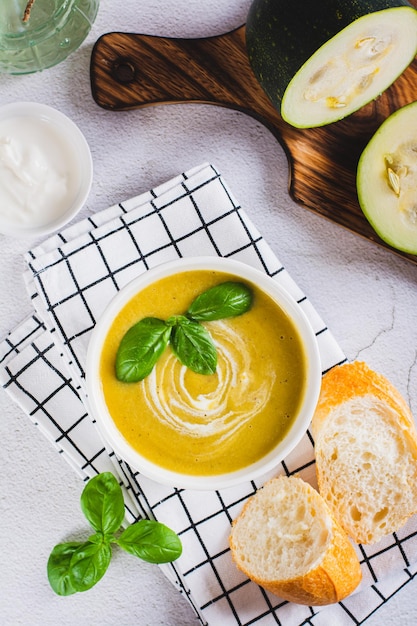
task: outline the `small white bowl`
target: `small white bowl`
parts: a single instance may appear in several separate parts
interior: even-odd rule
[[[74,122],[58,110],[43,104],[31,102],[17,102],[0,107],[0,233],[16,237],[38,237],[58,230],[71,220],[83,206],[90,192],[93,174],[92,158],[88,144],[84,136]]]
[[[103,436],[120,458],[124,460],[134,469],[157,482],[174,487],[201,490],[214,490],[228,487],[254,479],[274,469],[296,446],[307,431],[318,400],[321,383],[321,364],[316,337],[308,320],[300,307],[290,295],[274,280],[262,272],[244,263],[220,257],[192,257],[165,263],[145,272],[127,285],[115,296],[96,325],[89,343],[86,366],[86,378],[89,409]],[[104,341],[115,318],[123,307],[139,292],[150,284],[163,278],[186,270],[212,270],[234,275],[237,280],[246,280],[266,292],[286,313],[291,319],[298,331],[304,347],[307,367],[306,386],[304,397],[294,422],[286,436],[272,451],[255,463],[233,472],[208,476],[189,475],[169,470],[152,463],[131,446],[117,428],[109,412],[104,397],[99,372],[100,362]]]

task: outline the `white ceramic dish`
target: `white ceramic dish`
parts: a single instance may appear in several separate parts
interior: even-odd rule
[[[71,220],[83,206],[89,194],[92,182],[93,170],[91,154],[87,141],[76,124],[58,110],[43,104],[31,102],[17,102],[0,107],[0,233],[16,237],[39,237],[58,230]]]
[[[86,368],[86,377],[89,408],[105,440],[111,445],[115,452],[133,468],[157,482],[175,487],[201,490],[226,488],[258,477],[273,469],[294,449],[306,432],[309,425],[318,400],[321,382],[321,365],[316,338],[310,324],[301,308],[285,290],[275,281],[262,272],[243,263],[219,257],[194,257],[165,263],[144,273],[123,288],[111,302],[94,329],[89,344]],[[105,403],[99,375],[99,367],[103,344],[110,327],[115,317],[128,301],[145,287],[157,280],[179,272],[198,269],[225,272],[257,285],[273,298],[292,320],[298,330],[304,346],[307,364],[307,380],[304,398],[297,416],[286,437],[268,454],[257,462],[237,471],[219,475],[205,476],[185,475],[155,465],[130,446],[115,425]]]

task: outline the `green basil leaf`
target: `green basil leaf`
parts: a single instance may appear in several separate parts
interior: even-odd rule
[[[95,543],[86,542],[74,552],[71,559],[69,572],[71,584],[77,592],[81,592],[86,591],[94,586],[104,575],[110,563],[112,553],[109,542]]]
[[[47,564],[47,574],[50,585],[55,593],[61,596],[66,596],[74,594],[77,591],[72,584],[70,578],[70,565],[72,557],[76,550],[85,544],[84,543],[76,542],[66,542],[68,543],[59,544],[55,546],[50,555]]]
[[[166,320],[166,324],[171,327],[173,327],[183,322],[188,320],[189,318],[183,315],[172,315]]]
[[[151,563],[156,563],[158,564],[171,562],[178,558],[182,552],[182,544],[177,534],[172,530],[163,524],[152,520],[141,520],[126,528],[117,540],[119,546],[129,553]]]
[[[101,532],[99,532],[89,536],[87,540],[90,543],[97,543],[101,544],[104,541],[110,542],[113,538],[113,534],[109,533],[105,535]]]
[[[210,334],[200,323],[183,318],[178,324],[172,327],[171,338],[171,346],[174,353],[183,365],[197,373],[207,375],[215,373],[217,364],[217,352]]]
[[[137,382],[144,379],[152,370],[155,364],[167,346],[169,340],[171,329],[164,321],[157,318],[148,317],[141,320],[128,330],[122,339],[116,355],[116,375],[119,380],[125,382]]]
[[[88,481],[81,495],[81,508],[85,516],[95,531],[105,534],[113,533],[119,529],[123,521],[125,513],[123,494],[120,486],[114,475],[110,472],[102,472]]]
[[[253,295],[252,291],[248,285],[239,282],[227,281],[211,288],[199,295],[192,303],[187,312],[188,317],[196,321],[211,321],[241,315],[251,308],[253,300]]]

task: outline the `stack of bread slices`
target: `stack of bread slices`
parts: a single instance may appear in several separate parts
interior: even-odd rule
[[[236,565],[251,579],[284,599],[302,604],[323,605],[338,602],[353,592],[360,583],[362,574],[354,543],[370,544],[399,529],[411,515],[417,513],[417,433],[409,407],[398,391],[386,378],[370,369],[366,364],[356,361],[332,368],[323,378],[320,397],[311,425],[315,448],[318,491],[298,476],[280,476],[269,481],[248,501],[233,525],[230,537],[231,552]]]

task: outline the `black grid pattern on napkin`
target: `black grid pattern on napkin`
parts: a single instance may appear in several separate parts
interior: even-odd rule
[[[0,344],[0,365],[9,360],[14,355],[18,353],[27,345],[29,341],[34,339],[47,329],[46,328],[44,323],[37,315],[32,315],[29,319],[24,322],[11,334],[6,336]]]
[[[84,472],[84,480],[97,471],[116,471],[133,503],[132,515],[144,513],[168,524],[181,535],[185,550],[181,559],[170,567],[170,575],[194,607],[203,623],[231,625],[268,624],[324,624],[328,611],[282,602],[250,582],[231,565],[227,540],[230,529],[230,520],[236,516],[244,502],[268,477],[221,492],[203,493],[173,490],[154,483],[139,475],[104,447],[92,422],[85,418],[83,368],[90,330],[112,296],[124,285],[146,269],[181,256],[214,254],[235,258],[261,269],[284,285],[308,316],[317,337],[324,371],[344,360],[343,354],[309,301],[290,277],[231,194],[215,169],[209,166],[176,178],[174,183],[116,206],[67,230],[26,257],[31,271],[28,283],[31,296],[43,325],[53,330],[29,330],[26,346],[19,327],[1,346],[7,352],[1,373],[1,382],[73,466]],[[358,548],[368,587],[331,610],[341,612],[340,624],[359,624],[414,574],[415,526],[404,528],[403,534],[388,538],[382,552]],[[314,478],[313,440],[308,432],[297,449],[285,459],[280,471],[290,474],[297,472],[312,482]],[[65,374],[66,386],[59,384],[55,394],[50,389],[46,398],[36,380],[43,368],[42,345],[53,340],[48,357],[54,352],[54,367]],[[81,418],[77,421],[57,429],[56,410],[65,394],[65,408]],[[398,579],[389,585],[384,578],[384,553],[401,566]],[[52,411],[50,401],[58,402]],[[76,428],[81,422],[87,430]],[[68,386],[75,392],[68,395]]]
[[[273,276],[283,270],[280,264],[268,267],[263,250],[265,243],[258,233],[253,233],[248,229],[239,206],[233,203],[229,193],[219,175],[212,172],[212,176],[189,189],[184,181],[171,197],[164,196],[163,203],[154,199],[137,209],[122,214],[110,223],[89,232],[73,247],[72,242],[60,246],[50,260],[39,268],[36,258],[29,261],[29,266],[33,273],[36,289],[49,316],[51,327],[56,328],[61,340],[70,353],[70,358],[76,366],[80,377],[84,377],[83,365],[85,350],[79,348],[80,344],[86,344],[85,336],[90,335],[96,321],[111,298],[133,278],[150,268],[172,259],[187,256],[192,249],[194,255],[198,238],[198,255],[218,255],[243,260]],[[209,209],[214,215],[206,216],[198,203],[198,197],[207,185],[216,186],[215,196],[219,206],[229,205],[227,212]],[[60,283],[54,287],[55,298],[51,299],[50,281],[55,280],[58,275]],[[62,327],[62,317],[66,322],[66,327]],[[228,232],[234,232],[234,237],[229,237]]]
[[[256,481],[243,484],[236,488],[214,492],[209,495],[201,493],[201,501],[196,500],[195,494],[189,499],[186,491],[172,492],[159,485],[156,489],[146,489],[146,480],[128,468],[135,480],[139,494],[156,517],[168,524],[172,514],[172,500],[175,499],[175,506],[183,507],[183,514],[176,517],[183,520],[183,529],[176,528],[183,539],[189,532],[194,539],[190,546],[195,554],[199,554],[199,563],[182,572],[183,578],[198,576],[208,581],[217,581],[218,593],[200,604],[206,619],[213,624],[219,619],[217,609],[212,623],[209,616],[216,603],[225,603],[236,617],[236,623],[240,626],[249,626],[254,623],[277,624],[286,624],[291,613],[291,623],[329,626],[329,613],[321,608],[292,605],[255,586],[243,574],[238,581],[228,584],[227,570],[230,566],[230,556],[227,542],[219,546],[216,540],[216,551],[207,549],[210,544],[206,531],[210,536],[223,534],[227,538],[231,520],[235,518],[246,501],[274,472]],[[369,586],[332,607],[332,624],[361,624],[407,583],[417,575],[417,531],[415,522],[411,522],[398,532],[387,537],[374,546],[357,546],[357,552],[365,576],[368,572]],[[405,567],[395,572],[395,577],[386,579],[386,570],[377,562],[384,554],[397,549]],[[311,484],[315,463],[313,459],[302,466],[295,466],[288,472],[288,458],[281,466],[281,473],[299,475]],[[257,607],[256,616],[248,617],[242,607],[252,595],[257,598],[248,603]],[[314,446],[311,438],[308,434],[303,444]],[[264,603],[264,610],[260,610],[261,598]],[[339,614],[336,620],[335,611]]]
[[[183,564],[181,572],[173,563],[182,592],[194,603],[194,597],[189,595],[189,589],[196,587],[192,580],[196,576],[210,583],[209,590],[217,583],[217,592],[197,606],[208,623],[216,623],[215,619],[211,622],[210,615],[213,608],[225,602],[226,610],[235,615],[235,623],[244,626],[256,623],[275,624],[287,623],[287,612],[291,610],[291,623],[319,625],[328,625],[326,611],[317,613],[313,608],[291,605],[278,599],[250,582],[243,575],[238,581],[234,578],[230,585],[230,559],[227,543],[212,551],[209,538],[223,533],[226,539],[230,524],[247,498],[256,491],[262,480],[223,491],[196,494],[181,490],[171,490],[146,480],[124,464],[123,473],[125,480],[145,504],[143,510],[151,511],[152,516],[170,525],[173,519],[173,507],[183,509],[183,516],[176,513],[175,518],[182,527],[175,528],[179,533],[186,548],[187,555],[197,557],[187,570]],[[4,371],[9,373],[8,380],[3,373],[2,382],[5,388],[16,385],[22,390],[27,390],[31,410],[30,415],[37,426],[43,425],[36,416],[40,413],[47,417],[50,411],[45,411],[48,402],[35,383],[32,390],[28,389],[27,381],[20,382],[33,369],[37,380],[39,363],[43,360],[45,344],[43,334],[24,346],[23,338],[19,340],[20,349],[18,354],[27,365],[19,369],[17,357],[10,359]],[[384,589],[384,580],[371,585],[372,597],[367,592],[366,603],[358,610],[358,594],[340,603],[338,611],[349,617],[349,623],[360,624],[417,574],[415,561],[398,574],[394,591],[388,585],[388,593]],[[372,560],[379,557],[384,551],[392,549],[391,542],[396,542],[407,563],[410,555],[416,554],[417,531],[409,532],[404,528],[401,532],[389,537],[385,546],[378,542],[377,547],[359,547],[363,552],[363,559],[372,566]],[[66,387],[58,385],[54,394],[49,393],[48,398],[54,397],[60,407],[66,406],[69,413],[77,416],[85,409],[75,388],[68,397],[72,382],[67,378]],[[114,471],[114,467],[103,457],[103,465],[96,465],[99,453],[92,451],[90,459],[83,459],[86,478],[100,471]],[[62,453],[71,456],[72,439],[70,426],[67,434],[60,432],[56,441]],[[257,607],[256,615],[252,617],[242,610],[242,598]],[[29,361],[24,358],[26,349],[33,351]],[[264,604],[264,611],[258,611],[261,597]],[[301,475],[309,479],[308,466]],[[9,346],[13,346],[13,336],[6,339]],[[54,345],[47,352],[56,350],[56,357],[61,357]],[[78,447],[75,446],[75,459],[78,464]],[[35,390],[40,397],[37,401],[34,395]],[[135,510],[131,516],[138,516]],[[210,572],[202,574],[202,569]]]
[[[54,342],[53,335],[34,314],[26,320],[14,333],[10,333],[0,344],[0,384],[13,396],[37,428],[41,431],[84,481],[101,472],[110,471],[116,473],[119,466],[114,454],[102,440],[81,399],[80,389],[71,376],[71,372],[66,366],[62,353]],[[127,510],[127,516],[131,521],[145,514],[144,509],[133,506],[123,482]]]

